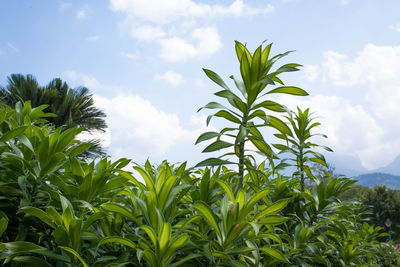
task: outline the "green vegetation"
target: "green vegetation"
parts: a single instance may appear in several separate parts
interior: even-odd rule
[[[74,128],[80,128],[87,132],[99,131],[104,132],[107,127],[104,119],[106,115],[99,109],[94,106],[94,101],[87,88],[83,87],[72,89],[64,82],[60,79],[53,79],[47,86],[41,87],[32,75],[28,75],[24,76],[19,74],[11,74],[8,78],[8,85],[4,88],[0,88],[0,103],[14,107],[20,101],[30,101],[32,107],[37,107],[41,105],[47,105],[44,111],[49,113],[53,113],[54,115],[47,117],[47,121],[57,127],[64,127],[63,130]],[[90,156],[94,157],[98,154],[105,155],[101,148],[99,140],[94,139],[90,141],[93,146],[88,150],[92,153],[86,153],[86,156]]]
[[[272,63],[284,54],[269,58],[270,45],[260,47],[252,54],[240,43],[235,44],[240,63],[243,81],[233,80],[243,90],[243,98],[236,98],[228,86],[216,94],[228,100],[233,109],[227,109],[214,102],[205,107],[220,109],[214,116],[225,118],[236,126],[216,132],[203,134],[198,141],[216,139],[204,152],[228,148],[233,149],[219,158],[211,158],[200,163],[206,168],[191,168],[185,163],[173,165],[165,161],[156,166],[148,162],[142,167],[124,158],[113,162],[106,158],[93,160],[81,156],[91,145],[78,141],[76,137],[83,129],[73,127],[65,130],[48,123],[47,118],[53,118],[46,111],[47,106],[43,105],[32,108],[31,102],[17,103],[14,109],[4,105],[0,110],[0,258],[5,266],[260,266],[395,266],[398,255],[391,244],[378,242],[378,238],[386,235],[379,226],[370,225],[363,221],[365,214],[361,203],[354,201],[343,202],[338,199],[356,182],[347,178],[330,176],[329,172],[311,172],[313,164],[326,166],[323,156],[315,151],[319,146],[309,141],[314,126],[308,110],[292,113],[281,104],[262,99],[260,93],[268,85],[281,82],[277,75],[284,71],[295,70],[299,65],[292,63],[271,71]],[[278,144],[269,145],[264,139],[260,130],[265,125],[275,130]],[[266,92],[305,95],[305,91],[296,87],[281,86]],[[252,153],[244,145],[248,141],[254,145],[254,150],[266,158],[258,165]],[[296,170],[289,179],[278,172],[287,165],[296,165]],[[219,85],[224,85],[221,78],[207,69],[206,74]],[[223,166],[237,158],[238,171]],[[264,113],[266,110],[285,114],[286,118]],[[295,159],[294,164],[285,164],[290,159]],[[305,179],[313,182],[305,186]],[[223,141],[221,137],[236,141]]]

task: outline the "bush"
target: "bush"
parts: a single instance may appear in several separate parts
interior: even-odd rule
[[[133,163],[133,172],[126,169],[131,160],[121,159],[113,162],[106,158],[89,161],[79,156],[91,145],[76,140],[79,129],[62,130],[48,125],[44,119],[48,114],[43,113],[44,105],[31,109],[30,102],[16,104],[15,110],[5,106],[0,109],[0,253],[4,265],[41,266],[285,266],[372,266],[381,261],[381,246],[377,240],[382,229],[362,222],[363,211],[360,204],[341,202],[337,197],[349,189],[355,182],[347,178],[313,175],[308,166],[310,162],[324,163],[323,156],[312,150],[313,144],[302,147],[298,138],[300,134],[293,135],[292,131],[298,131],[297,124],[291,129],[280,124],[281,120],[273,119],[272,127],[284,131],[278,134],[279,139],[292,134],[292,141],[299,144],[295,151],[301,163],[292,177],[281,176],[277,170],[286,165],[274,166],[275,154],[271,152],[267,160],[258,165],[250,160],[252,156],[245,151],[236,154],[246,156],[237,163],[244,164],[240,173],[219,164],[212,168],[189,168],[186,164],[172,165],[165,161],[155,167],[147,161],[144,167]],[[257,129],[250,124],[236,128],[239,138],[238,145],[247,138],[267,154],[268,146]],[[242,127],[251,127],[250,135],[239,134]],[[304,188],[304,178],[315,181],[308,188]],[[284,152],[287,147],[275,146]],[[208,163],[214,163],[219,161],[211,158]],[[286,68],[293,70],[293,65]]]

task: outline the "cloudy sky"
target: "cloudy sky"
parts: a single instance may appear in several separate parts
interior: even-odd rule
[[[324,126],[319,129],[330,137],[326,142],[336,151],[331,161],[351,164],[370,169],[379,168],[391,162],[400,152],[400,1],[394,0],[247,0],[200,1],[190,0],[95,0],[89,1],[18,0],[1,0],[0,8],[0,84],[4,86],[10,73],[34,74],[42,86],[57,77],[64,79],[71,87],[87,86],[95,96],[96,104],[107,112],[108,132],[102,137],[112,158],[129,157],[140,163],[149,158],[156,163],[165,158],[173,162],[189,160],[192,164],[206,157],[201,152],[202,146],[194,146],[194,141],[205,129],[206,111],[197,113],[197,108],[216,98],[212,95],[217,88],[202,72],[203,67],[214,70],[226,79],[232,74],[238,76],[239,72],[234,51],[234,40],[240,40],[253,50],[266,39],[274,43],[273,53],[296,50],[284,60],[303,64],[302,71],[283,76],[285,83],[302,87],[310,93],[309,97],[280,96],[279,101],[290,107],[310,107],[319,117]],[[221,124],[216,120],[212,126],[219,130]]]

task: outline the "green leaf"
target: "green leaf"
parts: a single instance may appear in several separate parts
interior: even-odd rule
[[[265,224],[272,225],[279,224],[283,223],[288,220],[288,218],[277,215],[270,215],[263,218],[259,221],[259,224]]]
[[[231,143],[220,140],[216,140],[216,141],[207,146],[202,152],[211,152],[219,150],[233,146]]]
[[[266,100],[253,106],[252,109],[264,108],[272,111],[279,112],[286,112],[287,110],[287,108],[280,104],[276,102],[268,100]]]
[[[225,181],[218,179],[214,180],[221,186],[229,197],[231,199],[229,200],[233,202],[235,201],[235,197],[233,192],[229,186]]]
[[[128,209],[123,206],[119,204],[113,203],[105,203],[101,205],[101,208],[107,211],[114,212],[118,213],[124,216],[129,219],[134,220],[132,221],[136,220],[136,218]]]
[[[204,69],[203,67],[203,70],[208,77],[217,84],[223,88],[227,90],[231,90],[229,88],[224,82],[218,74],[208,69]]]
[[[220,133],[216,132],[206,132],[202,134],[201,134],[196,141],[195,144],[197,144],[203,141],[208,140],[221,135]]]
[[[196,168],[200,167],[209,166],[216,166],[228,164],[237,164],[235,163],[230,161],[224,160],[217,158],[209,158],[200,162],[195,166]]]
[[[20,135],[26,130],[27,126],[23,126],[19,127],[7,132],[0,137],[0,142],[5,142],[16,137]]]
[[[8,220],[5,218],[1,218],[0,221],[0,236],[2,236],[2,235],[7,228],[8,226]]]
[[[231,74],[230,78],[233,79],[236,86],[245,98],[246,96],[247,98],[247,94],[243,81],[238,80],[232,75]]]
[[[20,208],[20,210],[29,215],[34,216],[38,218],[42,221],[48,225],[53,228],[56,228],[51,218],[47,213],[40,209],[33,207],[24,207]]]
[[[260,248],[260,250],[264,252],[270,256],[281,261],[289,263],[288,259],[284,256],[282,252],[278,250],[270,248]]]
[[[289,203],[290,199],[281,199],[275,202],[271,205],[262,211],[257,215],[257,219],[260,219],[269,214],[278,212],[284,208],[285,208],[288,203]]]
[[[236,145],[243,141],[247,136],[249,132],[249,129],[248,128],[241,125],[240,124],[239,131],[239,132],[237,136],[235,141],[235,145]]]
[[[161,230],[159,233],[159,235],[158,239],[159,243],[160,251],[165,251],[169,242],[171,238],[171,225],[168,223],[163,223],[163,227],[162,225]]]
[[[306,91],[298,87],[290,86],[282,86],[269,91],[265,94],[280,93],[295,95],[302,96],[307,96],[308,94]]]
[[[81,257],[74,249],[68,247],[62,246],[58,246],[62,249],[70,253],[75,256],[75,257],[79,259],[79,260],[82,264],[85,267],[89,267],[89,266]]]
[[[221,238],[221,232],[220,230],[214,214],[210,207],[204,202],[202,201],[197,201],[194,205],[193,207],[200,213],[201,213],[206,222],[210,225],[210,227],[214,229]]]
[[[46,266],[50,267],[54,266],[44,260],[40,258],[32,256],[18,256],[13,258],[13,261],[18,263],[22,265],[19,266],[29,266],[46,267]]]
[[[104,244],[111,243],[116,243],[124,245],[136,250],[136,244],[130,240],[129,239],[117,236],[113,236],[109,237],[105,237],[100,240],[98,244],[98,247]]]
[[[82,144],[75,146],[71,148],[66,152],[70,157],[74,157],[79,155],[90,148],[93,145],[90,143],[82,143]]]
[[[273,116],[269,116],[268,124],[279,131],[280,132],[284,134],[289,136],[293,136],[292,132],[288,126],[281,120],[278,118]]]
[[[226,119],[237,124],[241,124],[241,123],[240,119],[235,116],[229,112],[225,110],[221,110],[214,114],[214,116],[219,117],[225,118]]]

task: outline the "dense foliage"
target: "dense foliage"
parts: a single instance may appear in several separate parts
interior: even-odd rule
[[[129,159],[120,159],[114,162],[106,158],[90,161],[77,156],[89,148],[90,144],[77,141],[76,136],[83,130],[74,128],[63,131],[47,123],[45,110],[46,106],[32,108],[30,102],[16,103],[15,110],[5,105],[0,110],[0,256],[4,265],[15,266],[261,266],[376,266],[383,263],[382,251],[392,251],[392,246],[377,242],[381,228],[362,222],[363,211],[359,202],[341,202],[337,197],[350,188],[354,181],[346,178],[331,178],[328,172],[317,175],[305,170],[306,162],[323,163],[323,158],[311,148],[317,146],[307,142],[307,154],[301,156],[303,169],[297,168],[292,177],[286,177],[279,174],[276,167],[270,168],[277,154],[258,164],[244,160],[245,170],[241,173],[221,165],[210,168],[190,168],[184,163],[173,166],[166,161],[157,166],[146,162],[145,166],[131,165]],[[291,132],[299,130],[299,124],[288,126],[280,119],[268,124],[278,130],[278,140],[289,140],[288,136],[297,144],[301,145],[301,131],[310,133],[310,127],[303,127],[295,135]],[[249,131],[238,144],[248,138],[258,141],[256,147],[265,148],[261,133],[251,124],[238,124],[238,134],[243,127],[250,127]],[[283,155],[291,154],[289,147],[287,142],[280,147]],[[303,189],[304,177],[314,181]],[[288,111],[287,116],[290,121],[292,113]],[[292,152],[299,152],[295,146]]]
[[[31,75],[11,74],[8,78],[8,83],[4,88],[0,87],[0,103],[14,107],[20,101],[30,101],[32,107],[37,107],[41,105],[47,105],[44,111],[55,115],[47,117],[47,121],[57,127],[64,127],[64,129],[76,128],[80,128],[89,133],[97,131],[104,132],[107,127],[105,120],[106,114],[99,109],[95,107],[93,98],[86,87],[80,87],[73,89],[69,87],[67,83],[58,78],[54,79],[45,86],[40,86],[35,78]],[[101,149],[99,139],[91,140],[92,146],[89,151],[104,155]],[[90,155],[88,152],[86,155]]]

